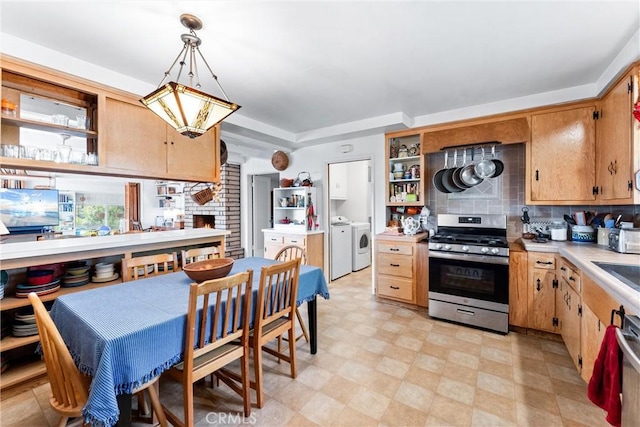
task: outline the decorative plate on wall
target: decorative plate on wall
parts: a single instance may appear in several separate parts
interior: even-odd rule
[[[273,154],[272,159],[272,164],[276,170],[281,171],[282,171],[286,170],[289,164],[289,160],[287,154],[281,151],[277,151]]]

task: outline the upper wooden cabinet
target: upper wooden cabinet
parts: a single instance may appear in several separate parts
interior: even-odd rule
[[[98,159],[97,104],[98,95],[95,90],[85,87],[74,87],[74,82],[63,77],[42,72],[33,77],[28,74],[34,70],[5,60],[2,64],[2,90],[1,141],[0,160],[3,168],[16,169],[51,170],[55,171],[91,173],[99,169]],[[68,151],[61,150],[63,144]]]
[[[1,121],[2,149],[0,153],[0,162],[3,168],[120,176],[187,181],[215,182],[220,180],[220,126],[197,138],[191,139],[180,134],[139,103],[138,96],[2,54],[2,97],[8,107],[2,112]],[[70,160],[62,161],[55,156],[62,139],[61,134],[69,135],[73,149]],[[77,116],[87,116],[83,127]],[[37,137],[32,137],[30,133],[38,132]]]
[[[527,197],[527,204],[575,204],[594,201],[593,188],[595,184],[595,104],[531,115],[531,142],[528,146],[527,153],[528,164],[526,169],[528,186]]]
[[[112,170],[153,178],[163,178],[210,182],[219,181],[219,148],[218,127],[197,138],[192,139],[181,135],[145,107],[136,105],[130,102],[106,96],[104,111],[105,120],[104,137],[108,149],[105,153],[105,166]]]
[[[597,164],[596,177],[596,190],[597,198],[600,202],[608,204],[625,204],[637,202],[640,198],[640,192],[633,189],[633,171],[640,169],[638,157],[639,150],[637,146],[640,142],[634,142],[634,136],[640,128],[639,123],[634,120],[631,113],[634,101],[637,97],[637,68],[622,77],[603,97],[597,114],[598,118],[596,125],[596,160]]]

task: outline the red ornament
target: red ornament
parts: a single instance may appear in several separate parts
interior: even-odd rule
[[[640,121],[640,99],[634,104],[633,115],[636,119],[636,120]]]

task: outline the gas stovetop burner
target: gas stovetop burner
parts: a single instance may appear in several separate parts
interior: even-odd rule
[[[509,245],[507,240],[506,223],[506,215],[464,215],[438,214],[438,233],[431,237],[428,244],[429,250],[433,251],[434,255],[443,256],[446,251],[448,257],[471,255],[479,255],[487,257],[509,257]]]
[[[495,247],[508,247],[508,243],[506,239],[498,236],[491,236],[467,234],[436,234],[430,238],[430,241],[438,243],[455,243],[473,245],[477,245]]]

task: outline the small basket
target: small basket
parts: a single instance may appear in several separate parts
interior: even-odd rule
[[[198,183],[194,185],[189,189],[193,201],[200,205],[203,205],[213,200],[217,195],[221,187],[221,183],[209,184],[202,183]],[[206,187],[194,193],[194,188],[201,184],[206,185]]]

